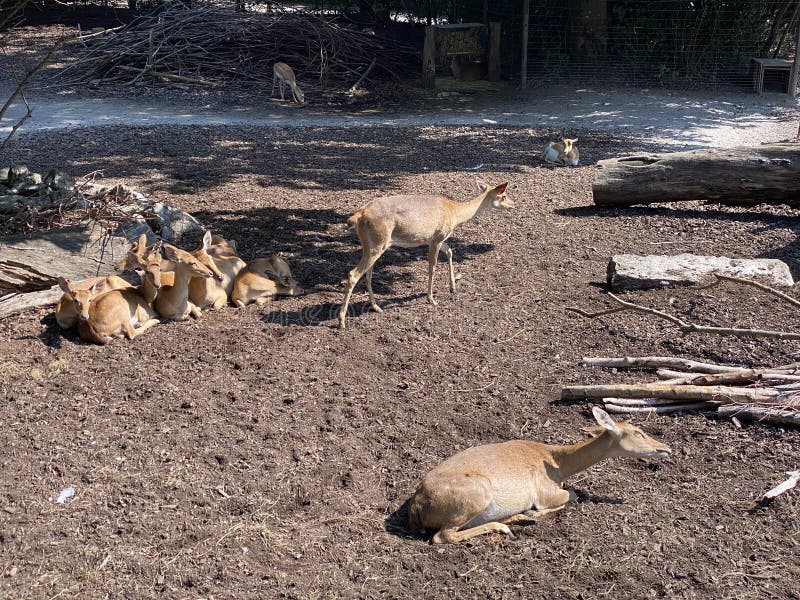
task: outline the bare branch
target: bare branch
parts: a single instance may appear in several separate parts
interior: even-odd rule
[[[566,309],[590,318],[627,310],[651,315],[667,321],[679,328],[684,336],[693,333],[705,333],[726,336],[765,338],[789,340],[800,340],[800,333],[753,329],[729,328],[697,325],[692,323],[687,323],[676,317],[665,312],[624,301],[612,293],[608,293],[608,296],[621,305],[621,308],[608,310],[593,314],[571,307]]]
[[[800,301],[780,291],[765,284],[751,280],[733,276],[714,273],[716,279],[714,282],[698,289],[705,290],[718,286],[722,281],[728,281],[751,286],[773,295],[790,304],[796,308],[800,308]]]

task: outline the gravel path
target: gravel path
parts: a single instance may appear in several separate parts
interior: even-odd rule
[[[31,93],[32,116],[19,133],[82,126],[118,125],[200,125],[315,126],[369,125],[411,126],[434,125],[484,125],[548,127],[570,133],[581,129],[626,134],[639,141],[666,147],[727,147],[796,138],[799,113],[796,104],[781,94],[756,95],[749,93],[709,91],[682,91],[635,89],[577,89],[563,86],[530,90],[523,94],[485,96],[478,98],[462,95],[449,96],[425,102],[422,107],[393,111],[344,112],[324,107],[301,108],[275,101],[223,104],[143,98],[103,97],[75,98]],[[0,124],[0,133],[7,132],[22,113],[23,107],[17,104]],[[0,95],[7,91],[0,85]]]

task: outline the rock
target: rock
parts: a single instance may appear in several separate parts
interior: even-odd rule
[[[16,214],[21,208],[21,203],[25,202],[25,197],[14,194],[7,194],[0,197],[0,214]]]
[[[777,287],[792,287],[794,283],[789,267],[783,261],[772,259],[734,259],[722,257],[683,254],[672,256],[622,254],[613,256],[608,264],[607,275],[608,285],[614,290],[637,290],[680,285],[692,285],[708,279],[711,274],[716,272],[721,274],[756,280]]]
[[[27,166],[23,165],[15,165],[10,168],[7,177],[7,184],[10,188],[14,188],[25,182],[26,178],[29,173]]]
[[[168,241],[173,242],[190,232],[201,231],[204,229],[197,219],[181,210],[160,202],[152,205],[151,209],[156,216],[152,225],[154,231],[162,238]]]

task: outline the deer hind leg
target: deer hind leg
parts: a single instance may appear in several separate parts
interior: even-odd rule
[[[134,328],[130,321],[123,322],[124,336],[131,340],[134,339],[159,323],[159,319],[152,318],[137,328]]]
[[[447,258],[449,271],[449,282],[451,294],[456,292],[456,279],[454,270],[453,259],[453,253],[451,249],[447,243],[442,243],[441,248]]]
[[[432,544],[456,543],[461,542],[488,533],[501,533],[513,537],[514,536],[509,527],[503,523],[495,522],[490,522],[465,530],[459,530],[456,528],[442,528],[432,537]]]
[[[281,100],[284,101],[285,99],[285,83],[283,79],[279,77],[279,87],[281,96]]]
[[[339,324],[341,329],[345,329],[346,316],[353,290],[362,276],[369,272],[385,250],[387,246],[374,247],[369,250],[364,248],[361,259],[354,269],[351,270],[348,276],[348,282],[347,287],[340,311],[338,315]]]
[[[274,97],[275,93],[275,90],[277,82],[277,73],[274,73],[273,78],[273,82],[270,97]]]
[[[433,280],[438,258],[438,254],[443,244],[443,242],[434,243],[429,246],[428,259],[429,263],[428,270],[428,285],[427,298],[429,303],[435,306],[439,303],[433,297]]]
[[[383,311],[377,303],[374,296],[372,285],[372,281],[373,267],[370,267],[367,271],[365,275],[365,281],[369,297],[371,308],[374,312],[382,313]]]

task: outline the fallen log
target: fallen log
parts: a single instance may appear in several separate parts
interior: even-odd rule
[[[737,147],[726,149],[707,149],[657,154],[644,154],[598,161],[593,188],[594,203],[599,206],[626,206],[659,202],[706,200],[754,205],[764,203],[800,205],[800,143],[783,143],[749,147]]]
[[[615,397],[626,398],[658,398],[693,401],[716,401],[732,403],[769,403],[779,396],[780,392],[766,388],[741,388],[726,386],[711,386],[675,385],[659,383],[649,384],[620,384],[576,386],[567,386],[562,389],[561,400],[576,400]]]
[[[103,238],[101,227],[93,227],[89,224],[81,224],[47,232],[5,237],[0,245],[0,295],[12,292],[20,293],[47,289],[57,284],[59,275],[70,279],[80,279],[113,272],[115,263],[127,250],[129,243],[125,238],[113,236]]]
[[[54,288],[22,294],[10,294],[6,297],[0,298],[0,319],[30,309],[55,305],[63,294],[59,287],[55,286]]]

